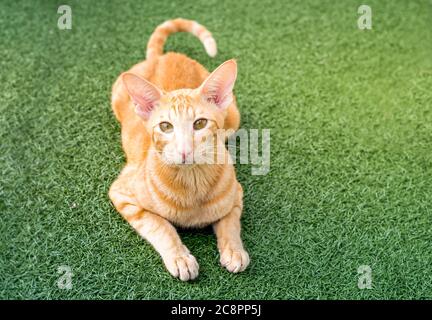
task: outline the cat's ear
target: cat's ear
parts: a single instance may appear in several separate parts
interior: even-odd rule
[[[232,103],[233,99],[233,88],[236,80],[237,74],[237,62],[233,59],[225,62],[212,72],[199,88],[201,95],[208,101],[215,104],[218,108],[225,109]]]
[[[130,73],[124,73],[122,76],[122,80],[127,90],[133,101],[136,106],[136,113],[145,120],[148,120],[151,112],[162,95],[162,92],[156,86],[134,74]]]

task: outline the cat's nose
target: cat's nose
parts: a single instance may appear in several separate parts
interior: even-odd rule
[[[181,153],[182,159],[182,163],[185,164],[186,162],[187,157],[191,154],[190,150],[189,152],[184,151],[182,152]]]

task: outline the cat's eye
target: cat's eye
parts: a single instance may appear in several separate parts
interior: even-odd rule
[[[162,132],[169,133],[173,131],[173,125],[171,123],[167,122],[161,122],[159,125],[159,127]]]
[[[199,119],[195,121],[193,125],[194,130],[200,130],[204,128],[207,124],[207,119]]]

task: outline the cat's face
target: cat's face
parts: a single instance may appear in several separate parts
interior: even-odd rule
[[[183,89],[185,90],[178,90],[162,96],[157,106],[150,116],[146,124],[148,130],[151,134],[154,148],[161,156],[164,161],[169,164],[215,163],[213,158],[217,151],[217,129],[223,128],[225,112],[213,104],[208,102],[200,95],[199,91]]]
[[[229,60],[216,69],[203,83],[198,89],[183,89],[165,93],[160,90],[150,83],[132,74],[124,74],[123,80],[136,106],[136,111],[145,121],[146,128],[151,135],[153,144],[153,150],[157,152],[165,163],[177,165],[216,163],[218,155],[224,148],[224,137],[218,129],[223,129],[226,112],[226,108],[231,104],[233,97],[232,91],[236,77],[237,70],[235,60]]]

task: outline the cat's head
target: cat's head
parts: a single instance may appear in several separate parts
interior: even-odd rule
[[[136,112],[145,122],[146,127],[152,138],[153,148],[161,157],[165,163],[177,165],[200,163],[211,163],[215,159],[218,143],[224,143],[216,139],[218,129],[223,129],[226,110],[233,101],[233,89],[237,74],[237,66],[235,60],[229,60],[224,63],[208,76],[201,86],[195,89],[182,89],[169,92],[164,92],[151,83],[131,73],[125,73],[122,78],[128,92],[136,106]]]

